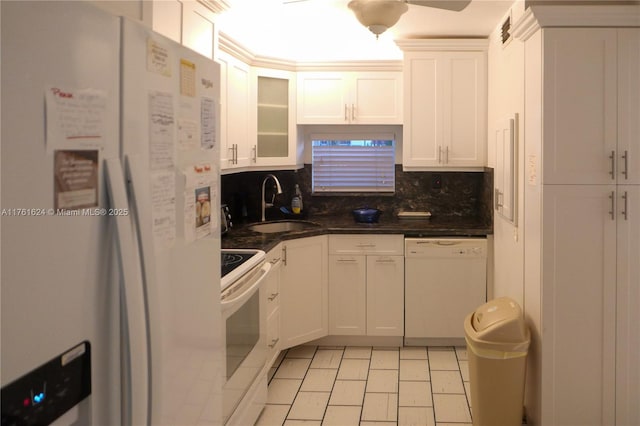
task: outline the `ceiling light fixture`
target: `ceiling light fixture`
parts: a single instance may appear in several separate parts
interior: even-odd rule
[[[353,0],[348,3],[348,7],[352,10],[360,23],[367,28],[378,37],[378,36],[397,23],[401,16],[408,10],[408,6],[404,0]]]

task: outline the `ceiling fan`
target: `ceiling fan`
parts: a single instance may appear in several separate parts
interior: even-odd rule
[[[378,37],[378,36],[397,23],[400,18],[408,9],[408,5],[422,6],[448,10],[453,11],[462,11],[472,0],[351,0],[347,5],[354,13],[359,22]],[[283,4],[303,2],[308,0],[283,0]]]

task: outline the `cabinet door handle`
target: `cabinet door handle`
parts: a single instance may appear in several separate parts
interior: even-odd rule
[[[238,144],[235,144],[235,163],[237,166],[238,162]]]
[[[338,261],[336,262],[341,263],[355,263],[356,261],[356,259],[350,258],[352,259],[344,258],[340,258],[336,260]]]
[[[622,172],[626,181],[628,178],[628,152],[626,149],[623,154],[622,157],[624,161],[624,168]]]
[[[283,246],[282,251],[282,262],[285,267],[287,263],[287,259],[286,257],[287,253],[287,249],[286,246]]]
[[[257,145],[254,145],[253,148],[253,162],[256,163],[257,161]]]
[[[609,212],[611,219],[611,220],[615,220],[615,212],[614,214],[615,208],[615,193],[616,192],[612,191],[609,196],[609,197],[611,201],[611,209]]]
[[[438,148],[438,163],[441,163],[442,161],[442,146],[439,145]]]
[[[361,248],[372,248],[376,247],[376,245],[371,243],[367,243],[369,244],[357,244],[356,247]]]
[[[623,216],[625,221],[629,220],[628,219],[628,194],[626,190],[622,196],[623,201],[624,199],[624,205],[622,213]]]
[[[270,264],[271,262],[272,266],[274,266],[280,262],[281,260],[281,258],[276,258],[270,261]]]
[[[271,294],[272,295],[268,296],[268,298],[269,301],[273,301],[277,296],[278,298],[279,293],[275,293]]]
[[[275,340],[274,338],[268,346],[270,348],[274,348],[279,341],[281,339],[277,338]]]
[[[615,180],[615,151],[612,150],[610,155],[609,158],[611,161],[611,169],[609,173],[611,176],[612,180]]]
[[[449,158],[449,148],[447,145],[445,153],[445,164],[448,164]]]
[[[346,104],[344,104],[344,121],[348,121],[348,105]]]
[[[355,121],[356,118],[355,113],[355,104],[352,104],[351,111],[352,121]]]
[[[234,157],[235,159],[234,151],[234,145],[232,144],[228,149],[230,152],[230,158],[227,160],[231,163],[229,164],[234,164]]]
[[[495,190],[495,199],[496,209],[499,210],[502,206],[503,208],[503,204],[501,201],[503,193],[497,188]]]
[[[395,261],[394,259],[386,258],[381,258],[383,259],[378,259],[377,258],[376,263],[387,264],[391,263],[395,263]]]

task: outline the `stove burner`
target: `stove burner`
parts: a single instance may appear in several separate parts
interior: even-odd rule
[[[222,253],[222,264],[223,268],[226,267],[230,267],[238,263],[243,261],[244,257],[240,254],[236,254]]]
[[[237,251],[233,251],[221,252],[221,275],[223,277],[253,257],[256,253],[256,251],[243,251],[239,250]]]

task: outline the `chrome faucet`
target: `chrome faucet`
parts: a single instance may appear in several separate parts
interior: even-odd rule
[[[282,189],[280,183],[277,178],[277,177],[272,174],[268,174],[264,179],[262,185],[261,212],[262,214],[261,219],[264,223],[265,219],[265,211],[266,207],[273,207],[273,203],[275,199],[276,194],[282,194]],[[267,203],[265,200],[265,189],[266,183],[269,178],[273,179],[275,184],[274,187],[275,192],[273,194],[271,202]]]

